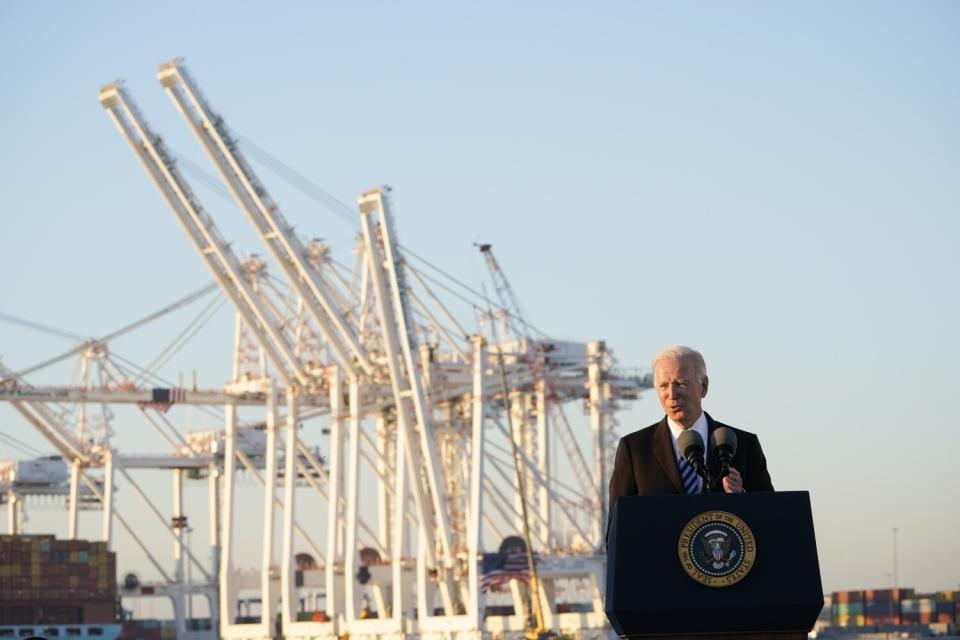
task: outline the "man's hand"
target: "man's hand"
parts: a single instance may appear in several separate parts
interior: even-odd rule
[[[738,493],[743,491],[743,482],[740,474],[736,469],[731,466],[729,475],[724,477],[722,481],[724,491],[728,493]]]

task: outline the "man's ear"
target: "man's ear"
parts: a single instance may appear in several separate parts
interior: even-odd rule
[[[702,398],[706,397],[708,390],[709,382],[709,378],[705,375],[702,384],[702,393],[701,398]]]

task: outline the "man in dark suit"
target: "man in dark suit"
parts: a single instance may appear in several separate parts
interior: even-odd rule
[[[692,429],[699,432],[705,444],[710,442],[709,437],[718,427],[725,426],[732,429],[737,437],[737,451],[731,462],[729,475],[711,486],[711,492],[774,491],[757,435],[717,422],[702,410],[702,400],[707,393],[709,383],[703,356],[693,349],[678,346],[662,350],[653,360],[654,386],[666,415],[660,422],[625,436],[620,440],[609,486],[608,529],[617,498],[624,495],[645,495],[698,493],[703,491],[703,480],[686,470],[686,489],[681,470],[680,453],[677,440],[684,429]],[[716,465],[715,457],[708,451],[707,465]]]

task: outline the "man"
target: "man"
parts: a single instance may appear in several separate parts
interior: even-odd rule
[[[656,424],[624,436],[620,441],[609,486],[608,530],[617,498],[626,495],[644,495],[701,493],[703,482],[681,458],[677,440],[684,429],[693,429],[700,434],[706,448],[711,433],[721,426],[731,428],[737,436],[737,450],[731,462],[729,475],[711,487],[711,492],[774,491],[766,465],[766,461],[757,436],[715,421],[702,410],[702,399],[706,396],[709,384],[704,359],[700,353],[687,347],[677,346],[665,349],[655,356],[653,362],[654,386],[666,416]],[[706,463],[720,468],[710,451]]]

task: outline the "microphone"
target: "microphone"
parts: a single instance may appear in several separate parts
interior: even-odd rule
[[[711,447],[721,465],[721,471],[720,478],[726,477],[729,473],[730,469],[730,463],[736,452],[737,448],[737,437],[733,430],[726,427],[719,427],[710,435]]]
[[[678,447],[682,455],[695,470],[699,476],[705,477],[704,456],[704,443],[702,438],[699,433],[691,429],[685,429],[680,435],[678,439]]]

